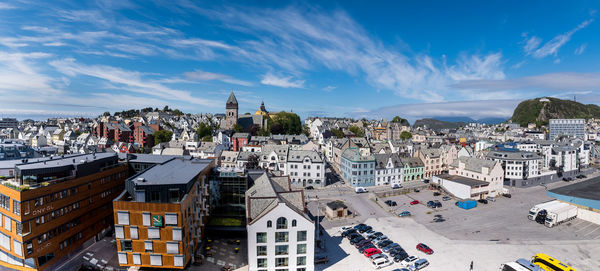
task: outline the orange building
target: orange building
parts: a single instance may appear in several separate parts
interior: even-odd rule
[[[0,230],[0,265],[16,270],[37,270],[54,269],[68,259],[69,253],[78,248],[84,243],[109,231],[113,223],[111,201],[124,189],[124,181],[128,175],[128,166],[119,164],[117,154],[99,153],[46,158],[31,162],[25,160],[15,166],[15,177],[0,181],[0,210],[1,215]]]
[[[208,177],[214,166],[214,160],[201,160],[181,157],[173,158],[142,171],[126,180],[126,190],[114,200],[113,204],[119,265],[124,266],[131,266],[160,268],[183,269],[192,259],[201,242],[208,212]]]

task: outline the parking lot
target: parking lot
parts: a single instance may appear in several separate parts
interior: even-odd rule
[[[324,221],[320,224],[327,229],[325,237],[329,250],[325,252],[330,258],[330,263],[323,265],[316,265],[316,270],[374,270],[369,260],[345,239],[339,236],[341,226],[352,224],[365,223],[380,231],[402,246],[408,254],[427,258],[431,265],[423,270],[469,270],[470,261],[474,261],[474,270],[499,270],[500,264],[520,258],[529,258],[538,253],[547,253],[571,265],[578,270],[600,270],[600,258],[596,257],[600,251],[600,226],[577,219],[550,229],[527,219],[527,212],[533,205],[550,200],[546,193],[546,187],[531,187],[531,188],[511,190],[512,198],[499,197],[496,201],[478,205],[475,209],[467,210],[461,209],[454,205],[456,199],[442,201],[442,195],[434,197],[433,190],[422,190],[418,193],[413,192],[404,195],[380,198],[375,202],[372,197],[365,194],[345,194],[341,196],[347,205],[356,210],[358,216],[350,220]],[[416,244],[421,242],[426,243],[436,252],[432,255],[427,255],[416,250]],[[427,201],[438,199],[443,205],[441,209],[431,209],[425,205]],[[397,217],[395,214],[406,210],[412,213],[412,217]],[[547,185],[548,190],[568,183],[560,182]],[[387,200],[397,201],[397,206],[390,207],[383,203]],[[386,271],[401,267],[396,263],[380,270]],[[433,222],[435,215],[445,218],[443,222]],[[308,208],[313,210],[317,203],[312,201]],[[409,205],[412,200],[419,200],[421,204]]]

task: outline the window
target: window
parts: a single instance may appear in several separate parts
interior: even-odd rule
[[[174,241],[182,241],[182,228],[173,228],[172,231],[172,236]]]
[[[160,239],[160,229],[158,228],[148,228],[148,238],[151,239]]]
[[[292,221],[292,227],[296,227],[297,226],[297,222],[294,218]]]
[[[143,223],[144,226],[150,226],[151,217],[150,213],[142,213]]]
[[[297,241],[306,241],[307,237],[307,232],[305,231],[298,231],[297,234]]]
[[[3,194],[0,194],[0,207],[5,208],[3,209],[9,210],[10,208],[10,197]]]
[[[150,194],[150,202],[160,202],[160,191],[151,191]]]
[[[299,256],[301,257],[297,257],[297,265],[300,266],[306,265],[306,256]]]
[[[137,253],[133,253],[135,254],[132,254],[133,258],[133,264],[137,265],[141,265],[141,254]]]
[[[297,254],[305,254],[306,252],[307,245],[305,244],[298,244],[297,247]]]
[[[162,259],[161,255],[150,255],[150,264],[154,266],[162,266]]]
[[[288,232],[276,232],[275,235],[276,242],[288,242],[289,238],[289,236]]]
[[[275,248],[275,255],[288,255],[288,245],[277,245]]]
[[[257,259],[257,267],[267,267],[267,259],[265,258],[261,258]]]
[[[124,237],[124,231],[123,226],[115,226],[115,234],[116,238],[121,239],[125,238]]]
[[[18,214],[16,215],[20,215],[20,202],[16,200],[13,200],[13,213]]]
[[[169,213],[165,213],[165,225],[168,226],[177,226],[177,214]]]
[[[144,242],[145,248],[145,252],[152,252],[153,250],[153,242],[151,241],[146,241]]]
[[[179,252],[179,243],[177,242],[167,242],[166,247],[167,249],[167,253],[172,254],[178,254]]]
[[[13,246],[15,254],[20,255],[18,256],[23,256],[22,253],[22,243],[18,242],[18,241],[13,239]]]
[[[263,232],[258,232],[257,235],[257,243],[266,243],[267,241],[267,233]]]
[[[276,264],[275,266],[277,267],[281,267],[288,266],[288,258],[276,258]]]
[[[272,226],[272,221],[270,220],[268,221],[267,222],[267,228],[271,228]]]
[[[125,211],[118,211],[118,218],[117,216],[118,221],[117,224],[124,225],[129,225],[129,212]]]
[[[12,221],[10,217],[6,216],[4,216],[4,227],[7,231],[11,231],[11,227],[12,223],[11,223]]]
[[[184,266],[184,256],[182,255],[178,255],[174,256],[174,266],[180,266],[180,267]]]
[[[127,254],[125,253],[118,253],[118,256],[119,264],[128,264]]]
[[[121,240],[121,251],[132,251],[132,241],[130,240]]]
[[[138,239],[138,228],[136,227],[130,227],[130,238],[133,239]]]
[[[257,256],[266,256],[267,254],[267,246],[257,246]]]
[[[180,196],[179,189],[173,189],[169,190],[169,202],[175,202],[173,203],[179,202]]]
[[[277,219],[277,229],[287,229],[287,219],[283,217],[281,217]]]

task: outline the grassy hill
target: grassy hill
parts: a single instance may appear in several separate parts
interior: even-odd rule
[[[462,122],[453,122],[443,121],[435,119],[430,118],[427,118],[423,119],[416,120],[413,126],[414,127],[422,127],[426,125],[429,128],[434,130],[447,129],[455,129],[462,126],[464,126],[468,123]]]
[[[600,107],[596,105],[590,104],[585,105],[578,102],[567,100],[563,100],[555,98],[547,98],[549,102],[541,102],[539,97],[535,99],[525,100],[516,107],[511,118],[512,122],[518,123],[522,126],[527,126],[528,123],[536,123],[538,126],[543,125],[548,125],[549,119],[564,118],[580,118],[587,119],[600,117]]]

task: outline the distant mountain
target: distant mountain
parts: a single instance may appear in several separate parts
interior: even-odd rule
[[[567,100],[563,100],[555,98],[537,98],[535,99],[525,100],[516,107],[511,118],[512,122],[518,123],[522,126],[527,126],[528,123],[536,123],[538,126],[543,125],[548,125],[549,119],[564,118],[581,118],[585,119],[596,118],[600,118],[600,107],[592,104],[582,104],[578,102]]]
[[[427,118],[423,119],[416,120],[413,126],[414,127],[421,127],[426,126],[431,129],[435,130],[446,129],[455,129],[459,127],[464,126],[468,123],[466,122],[451,122],[430,118]]]
[[[484,118],[476,120],[477,123],[481,123],[490,125],[499,124],[507,121],[507,118],[495,118],[489,117],[491,118]]]
[[[486,124],[490,125],[497,124],[504,122],[508,119],[504,118],[492,118],[494,117],[487,118],[483,118],[475,120],[475,119],[468,117],[464,117],[456,116],[454,117],[431,117],[431,119],[440,120],[440,121],[449,122],[454,122],[475,123],[479,123]]]

